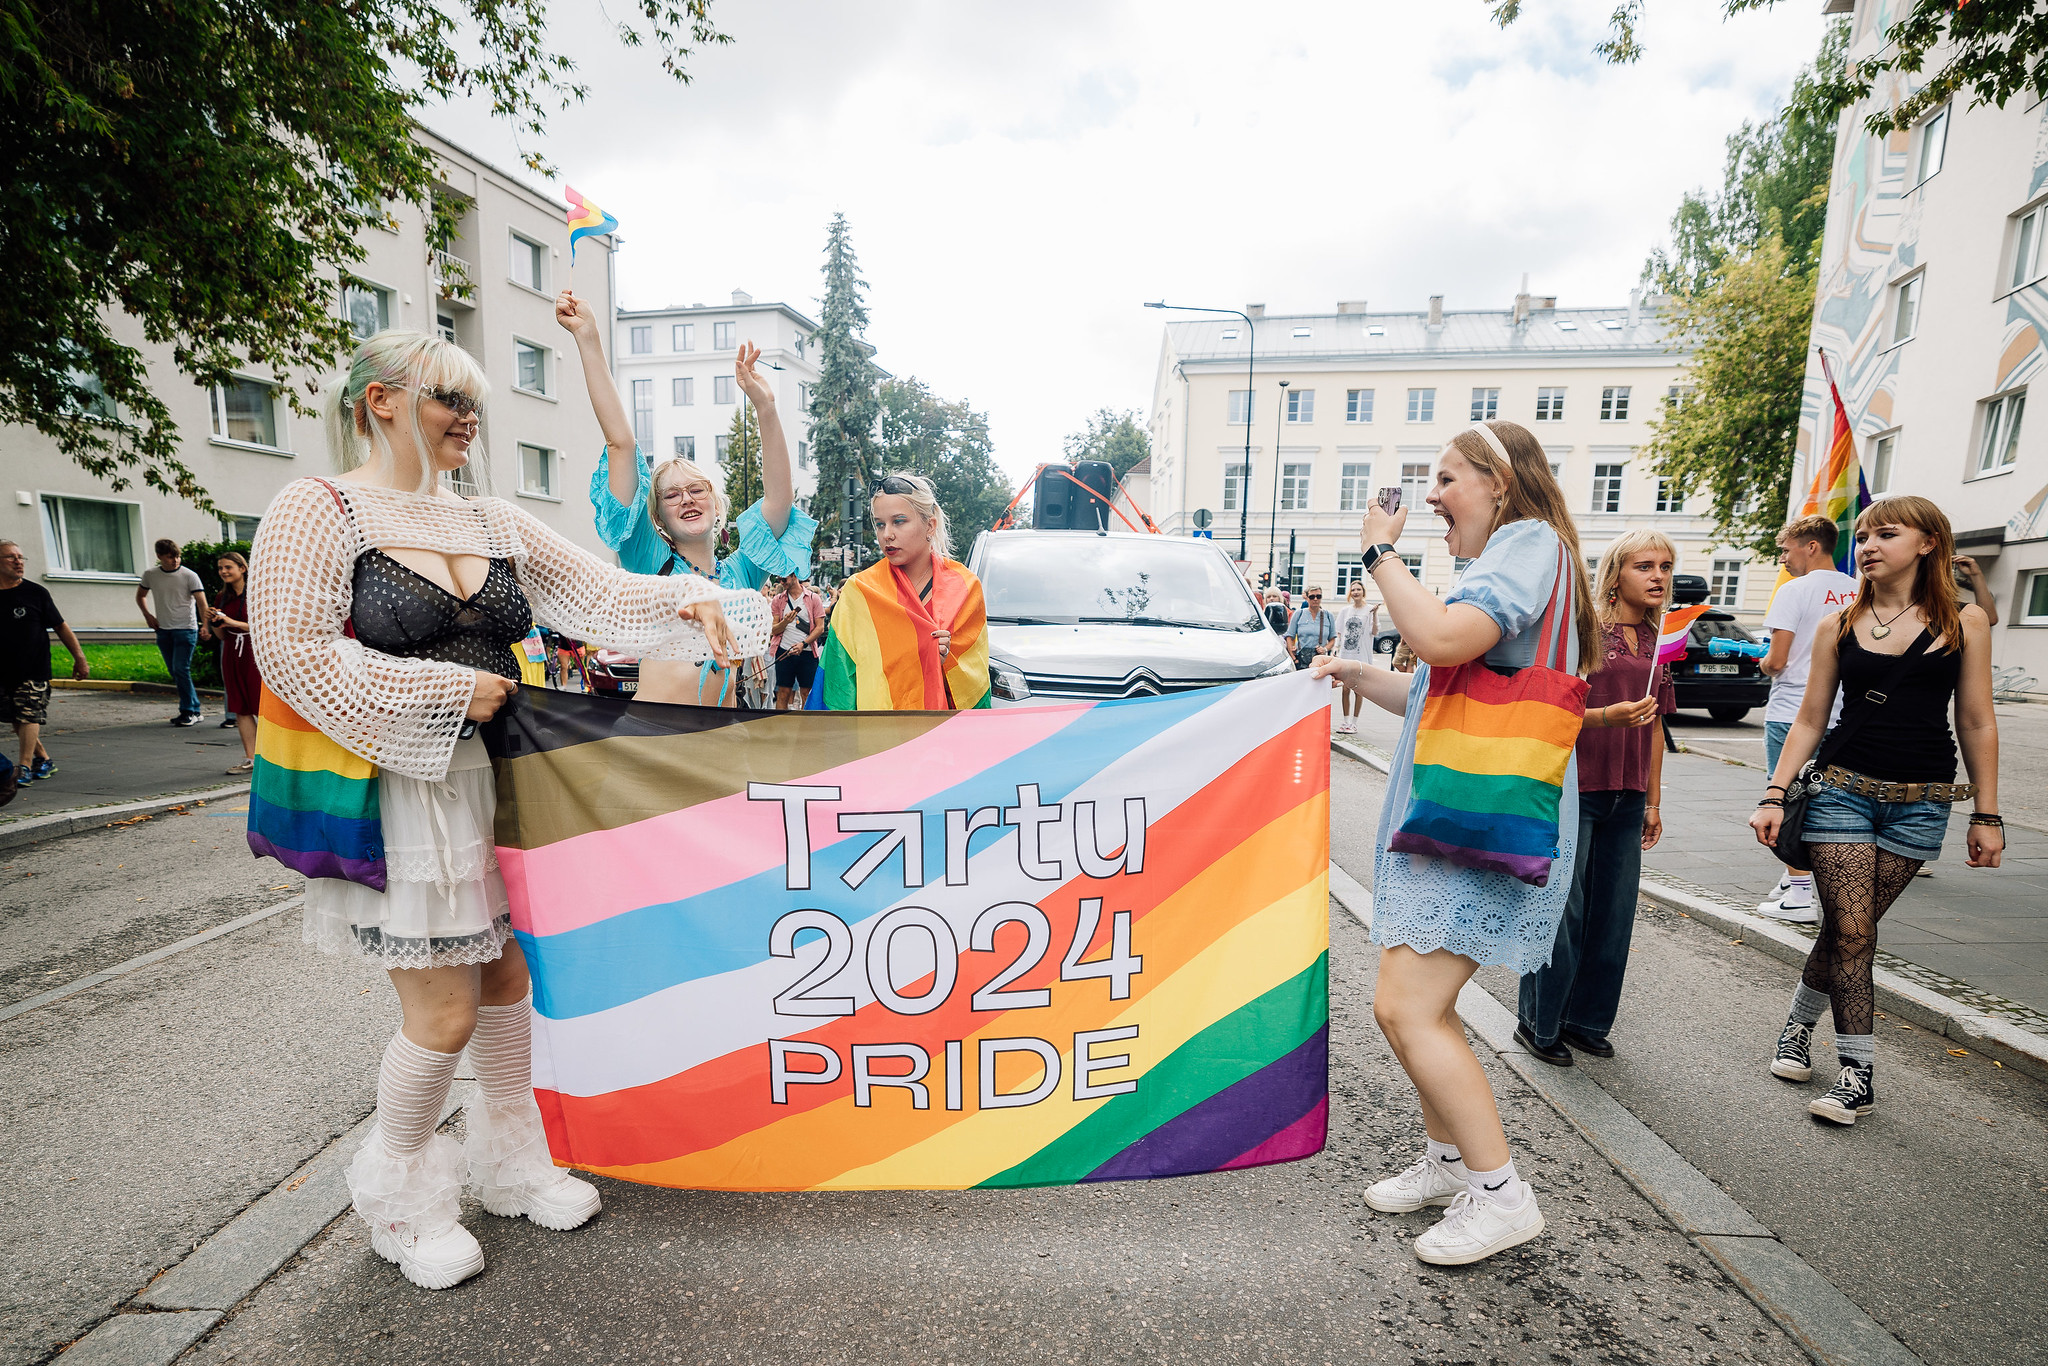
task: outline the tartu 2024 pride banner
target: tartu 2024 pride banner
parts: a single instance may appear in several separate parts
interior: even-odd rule
[[[534,1081],[557,1162],[656,1186],[740,1190],[1008,1187],[1170,1176],[1300,1159],[1323,1148],[1327,1116],[1328,684],[1299,675],[1152,698],[961,713],[773,713],[643,704],[527,689],[488,732],[498,772],[497,853],[534,983]]]

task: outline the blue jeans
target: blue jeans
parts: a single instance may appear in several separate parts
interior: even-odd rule
[[[1765,726],[1765,736],[1764,743],[1767,775],[1766,782],[1772,781],[1769,775],[1775,774],[1784,742],[1793,723],[1789,722],[1774,722],[1766,721]]]
[[[1571,890],[1549,965],[1520,978],[1518,1015],[1538,1045],[1554,1046],[1564,1026],[1594,1039],[1605,1039],[1617,1014],[1638,900],[1646,793],[1637,791],[1580,792],[1578,843]]]
[[[191,667],[197,641],[197,629],[170,629],[158,628],[155,633],[157,645],[174,684],[179,690],[181,715],[200,715],[202,710],[198,691],[192,679]]]

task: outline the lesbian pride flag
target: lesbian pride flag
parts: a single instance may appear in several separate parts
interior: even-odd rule
[[[1669,663],[1682,659],[1686,651],[1691,625],[1710,609],[1707,603],[1670,610],[1664,614],[1659,629],[1657,653],[1653,665]]]
[[[1144,699],[969,712],[753,712],[638,703],[527,689],[488,731],[498,778],[497,853],[534,983],[534,1081],[556,1163],[648,1184],[734,1190],[1008,1187],[1167,1176],[1297,1160],[1323,1147],[1327,1115],[1328,688],[1304,674]]]

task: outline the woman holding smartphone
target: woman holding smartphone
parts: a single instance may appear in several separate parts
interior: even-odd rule
[[[1432,671],[1482,659],[1495,671],[1511,672],[1538,662],[1542,624],[1554,596],[1565,621],[1563,669],[1575,673],[1597,656],[1598,628],[1582,566],[1576,529],[1540,444],[1525,427],[1498,420],[1463,431],[1442,448],[1427,503],[1444,521],[1449,552],[1475,559],[1442,601],[1412,577],[1394,550],[1407,517],[1386,494],[1364,517],[1364,561],[1398,630],[1421,662],[1412,679],[1339,658],[1319,661],[1316,676],[1334,676],[1405,721],[1381,813],[1375,861],[1373,941],[1382,946],[1373,1014],[1421,1099],[1427,1151],[1418,1162],[1368,1189],[1366,1203],[1391,1214],[1449,1205],[1446,1215],[1413,1244],[1418,1259],[1445,1266],[1475,1262],[1534,1238],[1545,1226],[1533,1192],[1516,1170],[1489,1083],[1455,1013],[1456,995],[1479,967],[1500,965],[1525,973],[1547,964],[1571,884],[1578,824],[1576,772],[1568,768],[1561,793],[1558,852],[1543,886],[1430,856],[1389,850],[1390,836],[1410,803],[1418,731]]]

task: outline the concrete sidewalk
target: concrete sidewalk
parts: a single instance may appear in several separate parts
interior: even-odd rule
[[[228,776],[225,770],[243,759],[238,733],[218,728],[224,712],[218,698],[203,698],[207,709],[200,725],[181,728],[167,724],[177,713],[177,698],[169,695],[54,689],[42,743],[58,766],[56,774],[21,789],[13,801],[0,811],[0,825],[62,810],[106,805],[202,790],[248,779]],[[0,731],[9,759],[18,757],[13,734]]]

